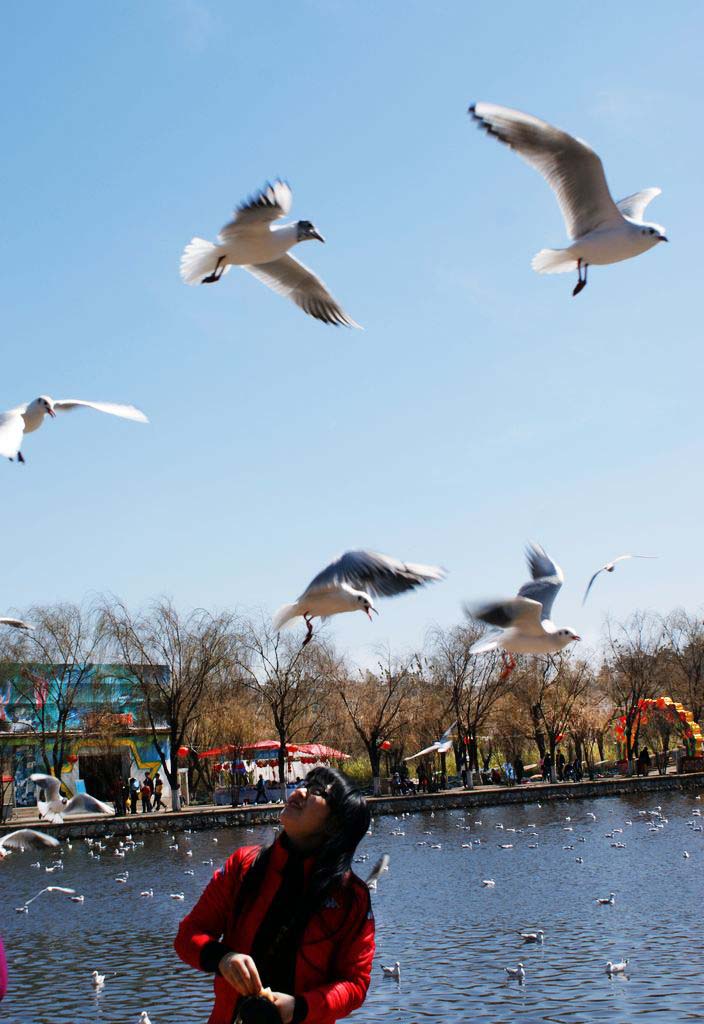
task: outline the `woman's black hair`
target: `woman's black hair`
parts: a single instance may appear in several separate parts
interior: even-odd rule
[[[324,840],[313,855],[315,859],[306,890],[301,915],[294,925],[297,934],[301,935],[311,916],[320,910],[333,891],[341,889],[343,895],[350,879],[348,874],[355,850],[369,828],[371,817],[369,808],[362,794],[338,771],[325,767],[318,767],[309,772],[301,786],[313,785],[325,791],[325,798],[331,812],[326,824]],[[236,919],[244,905],[255,900],[267,869],[272,849],[272,845],[261,849],[242,881],[233,912]],[[353,901],[349,893],[350,906]]]

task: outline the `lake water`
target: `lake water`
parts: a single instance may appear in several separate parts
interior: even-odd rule
[[[547,804],[418,814],[404,820],[378,818],[360,850],[370,859],[356,868],[361,875],[383,851],[391,854],[391,866],[373,897],[377,926],[377,955],[368,1000],[349,1020],[374,1024],[431,1024],[435,1022],[611,1022],[704,1020],[702,914],[704,903],[704,832],[695,830],[703,824],[704,802],[691,795],[656,794],[648,797],[554,802]],[[16,853],[0,864],[0,929],[8,954],[10,989],[0,1008],[0,1020],[9,1024],[136,1024],[141,1010],[147,1010],[153,1024],[203,1024],[211,1006],[211,979],[179,963],[171,946],[178,923],[198,896],[213,871],[237,844],[268,841],[273,831],[262,826],[253,831],[240,828],[177,835],[175,851],[169,834],[149,836],[123,859],[114,855],[116,837],[97,861],[82,840],[62,849],[64,871],[45,873],[57,854]],[[86,896],[81,905],[59,894],[44,893],[23,915],[13,910],[46,884],[66,885]],[[639,812],[659,805],[667,823],[655,832]],[[544,945],[524,945],[517,932],[541,928],[545,931]],[[607,977],[605,962],[629,959],[628,976]],[[508,981],[503,968],[524,963],[526,984]],[[383,977],[380,965],[401,961],[401,983]],[[113,975],[96,996],[90,978],[93,968]],[[596,906],[594,898],[616,893],[614,906]],[[127,885],[113,881],[124,868],[130,872]],[[184,902],[169,899],[171,892],[185,892]],[[154,888],[154,898],[138,897],[147,888]],[[482,887],[482,879],[495,880],[494,888]]]

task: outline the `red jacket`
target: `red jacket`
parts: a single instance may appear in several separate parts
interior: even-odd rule
[[[368,989],[375,946],[374,925],[367,885],[351,872],[346,879],[352,900],[337,898],[334,892],[321,910],[312,916],[304,931],[296,959],[294,996],[305,996],[308,1010],[302,1024],[333,1024],[363,1004]],[[240,847],[214,875],[193,910],[181,921],[174,947],[180,958],[193,967],[201,969],[200,954],[205,945],[219,939],[234,952],[250,954],[256,933],[281,883],[282,872],[288,856],[285,848],[278,839],[274,845],[259,895],[252,905],[234,921],[231,914],[242,879],[259,851],[259,847]],[[239,996],[233,987],[217,974],[214,981],[215,1003],[208,1024],[232,1024]],[[313,862],[306,863],[306,879]]]

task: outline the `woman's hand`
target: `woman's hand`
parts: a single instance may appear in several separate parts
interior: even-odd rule
[[[227,953],[220,959],[218,967],[221,975],[241,996],[258,996],[262,989],[262,985],[255,962],[250,956],[243,954]]]
[[[283,1024],[290,1024],[293,1017],[295,1006],[295,997],[288,994],[277,992],[271,992],[271,1000],[277,1008],[281,1017]]]

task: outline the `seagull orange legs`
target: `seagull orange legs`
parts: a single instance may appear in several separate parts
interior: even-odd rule
[[[313,636],[312,618],[308,613],[304,613],[303,617],[306,623],[307,629],[307,633],[302,644],[302,647],[305,647],[311,640]]]
[[[512,655],[506,651],[502,651],[502,659],[504,667],[500,675],[501,680],[507,679],[516,667],[516,662]]]

